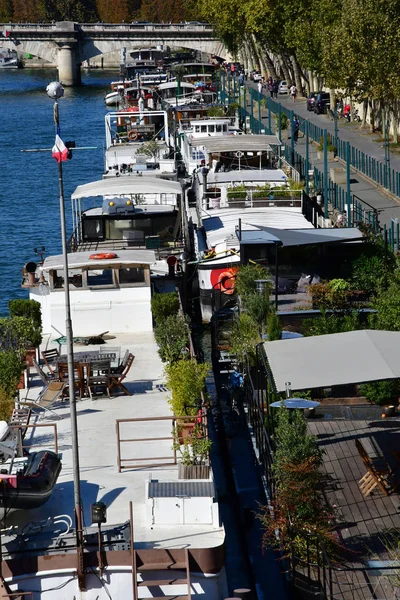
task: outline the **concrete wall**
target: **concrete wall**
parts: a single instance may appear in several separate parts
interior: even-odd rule
[[[135,333],[152,331],[152,317],[150,304],[151,296],[150,286],[133,288],[106,289],[100,290],[71,290],[70,294],[71,304],[71,314],[74,337],[100,334],[105,331],[109,331],[113,333]],[[39,288],[33,288],[30,293],[30,298],[40,302],[42,308],[43,332],[56,337],[65,334],[65,297],[63,291],[53,292],[45,295],[39,294]]]

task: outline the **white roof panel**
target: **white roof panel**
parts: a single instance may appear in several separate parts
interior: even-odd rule
[[[160,194],[164,193],[173,194],[182,194],[182,188],[180,183],[155,177],[148,177],[138,176],[136,177],[117,177],[108,179],[104,179],[88,183],[77,187],[71,197],[75,199],[98,196],[104,196],[112,194],[117,195],[144,194]]]
[[[388,379],[400,377],[400,332],[368,330],[356,331],[286,340],[281,340],[264,343],[264,348],[278,393],[286,390],[286,382],[290,382],[292,390],[298,390]]]
[[[281,145],[278,137],[274,135],[259,135],[247,134],[249,135],[208,136],[192,138],[190,142],[192,146],[200,147],[205,147],[209,153],[247,151],[265,151],[270,150],[272,146]]]
[[[95,251],[76,252],[68,254],[68,265],[69,269],[86,267],[87,266],[95,266],[99,267],[120,265],[125,265],[146,264],[150,265],[156,263],[155,253],[151,250],[127,250],[123,249],[115,252],[109,250],[109,252],[118,256],[112,259],[91,259],[90,256],[99,253]],[[55,269],[63,269],[63,255],[54,255],[46,258],[41,270],[48,271]]]

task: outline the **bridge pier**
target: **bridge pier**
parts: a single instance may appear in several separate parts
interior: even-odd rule
[[[81,78],[80,63],[77,63],[76,56],[76,43],[68,43],[60,44],[57,56],[57,62],[59,81],[65,86],[76,86],[81,84]]]

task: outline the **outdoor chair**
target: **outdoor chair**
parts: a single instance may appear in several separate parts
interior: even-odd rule
[[[365,497],[371,494],[376,487],[377,487],[387,496],[396,491],[400,484],[400,482],[395,483],[393,479],[394,474],[400,465],[399,465],[393,470],[383,457],[371,457],[369,456],[360,440],[356,440],[355,442],[357,450],[367,470],[366,474],[361,479],[358,483],[362,494]],[[392,452],[398,463],[399,461],[399,454],[396,452]]]
[[[31,408],[26,407],[14,408],[13,412],[9,421],[9,426],[11,427],[15,426],[20,428],[21,435],[22,441],[25,436],[27,431],[27,427],[29,424],[31,413]]]
[[[122,360],[119,364],[118,366],[110,368],[110,373],[114,375],[119,374],[123,372],[127,362],[130,354],[129,350],[126,350],[125,354]]]
[[[50,373],[46,374],[34,358],[32,360],[34,368],[35,368],[36,372],[44,384],[46,385],[51,381],[58,379],[55,373],[48,372]]]
[[[64,383],[60,382],[52,381],[54,382],[49,382],[47,386],[45,386],[35,401],[31,401],[25,400],[19,403],[21,408],[27,407],[33,410],[37,408],[42,409],[44,415],[47,412],[53,413],[56,418],[60,418],[55,411],[53,407],[56,402],[61,398],[65,387]]]
[[[55,348],[51,348],[53,349],[46,350],[41,352],[41,355],[46,365],[50,372],[54,374],[56,371],[56,367],[55,362],[60,355],[59,351]]]
[[[126,395],[131,395],[127,388],[123,384],[123,382],[126,378],[135,358],[133,354],[129,353],[127,360],[122,372],[117,374],[110,374],[110,379],[109,392],[111,393],[115,390],[119,389]]]
[[[93,396],[96,392],[96,390],[100,390],[106,393],[110,398],[110,360],[100,360],[98,361],[94,361],[90,363],[90,374],[87,380],[87,386],[91,400]]]

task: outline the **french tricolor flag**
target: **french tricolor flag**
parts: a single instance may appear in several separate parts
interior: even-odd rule
[[[58,163],[62,162],[67,160],[68,154],[68,150],[64,143],[60,137],[57,132],[55,140],[55,143],[52,149],[52,155]]]

